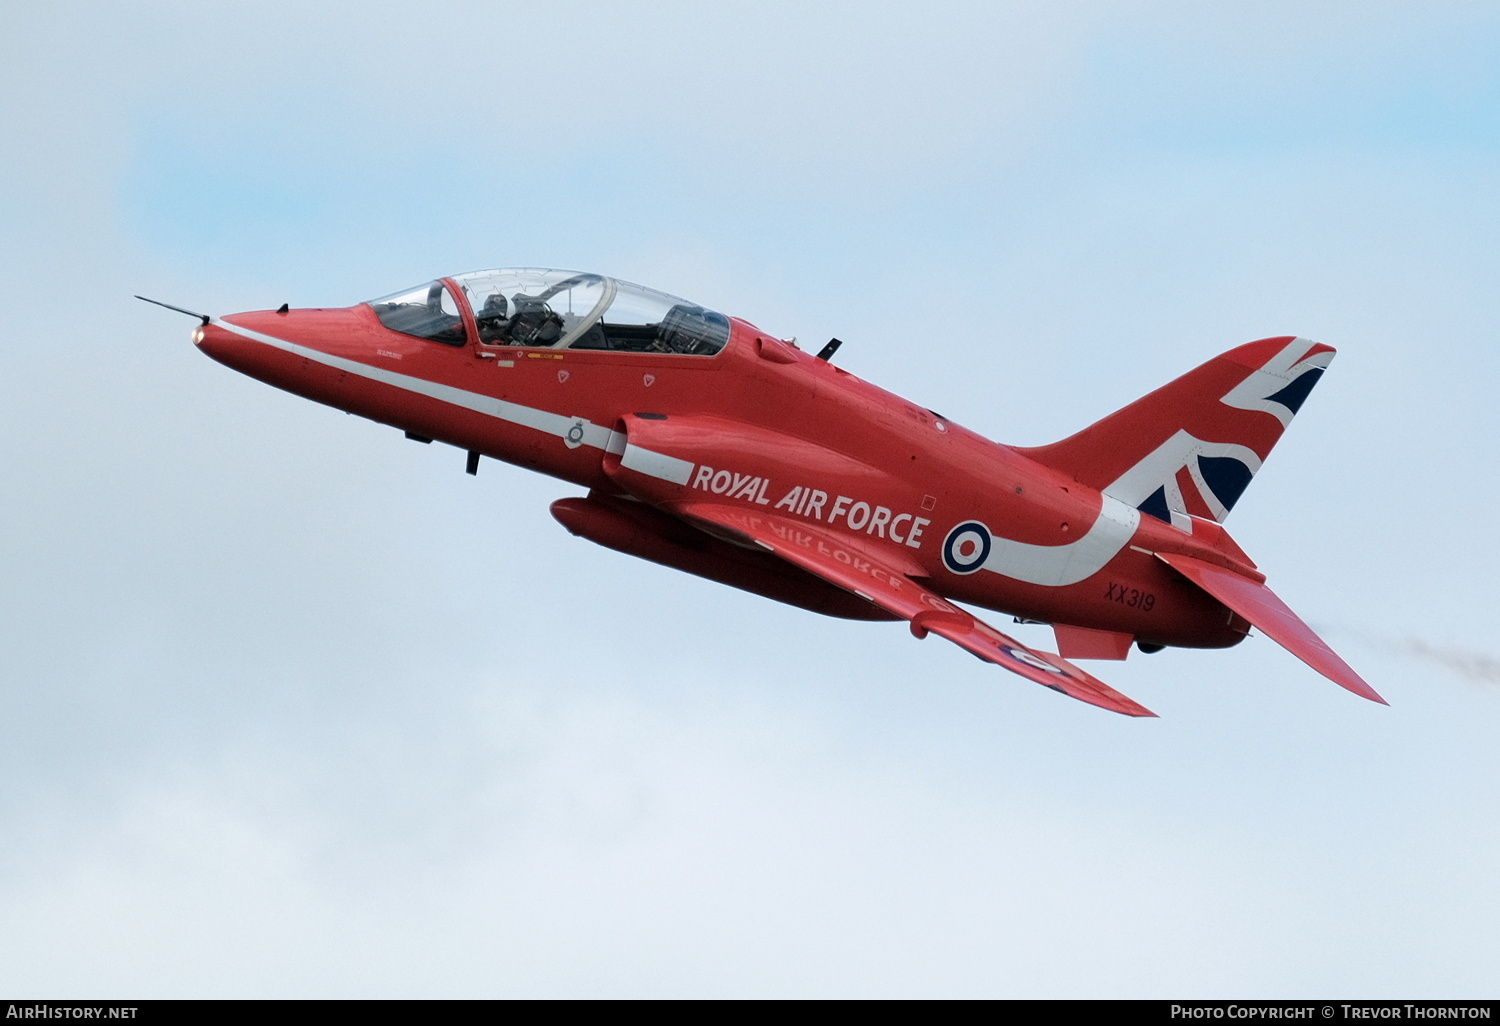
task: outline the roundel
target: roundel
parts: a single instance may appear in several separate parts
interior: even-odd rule
[[[947,569],[956,574],[967,575],[980,569],[988,558],[992,545],[990,533],[985,525],[976,521],[968,521],[955,526],[946,537],[942,549],[942,558]]]
[[[1012,658],[1036,669],[1055,674],[1063,675],[1065,671],[1049,663],[1030,652],[1023,649],[1001,645],[1001,650]]]

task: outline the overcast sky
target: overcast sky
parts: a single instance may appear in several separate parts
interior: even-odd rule
[[[0,48],[0,267],[8,296],[0,343],[0,992],[60,996],[384,996],[847,995],[1411,997],[1492,995],[1500,978],[1500,642],[1496,632],[1500,290],[1500,18],[1491,4],[1191,4],[306,4],[27,4],[9,12]],[[189,345],[190,320],[130,299],[135,292],[213,313],[292,305],[346,305],[444,274],[511,264],[598,270],[689,297],[815,347],[838,334],[843,366],[1002,442],[1056,440],[1232,345],[1291,332],[1336,346],[1340,355],[1227,525],[1281,593],[1392,705],[1361,702],[1258,635],[1231,651],[1163,653],[1089,667],[1162,717],[1135,721],[1072,702],[897,625],[831,621],[600,549],[558,527],[546,505],[577,489],[489,460],[469,479],[462,454],[276,391],[207,360]]]

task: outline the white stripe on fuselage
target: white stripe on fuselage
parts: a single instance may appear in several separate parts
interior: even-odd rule
[[[627,469],[679,485],[686,486],[695,467],[694,463],[627,443],[621,458],[621,466]]]
[[[331,354],[215,318],[211,322],[237,335],[348,373],[564,439],[569,429],[580,422],[585,432],[581,444],[623,455],[628,469],[684,485],[692,466],[685,461],[628,444],[624,434],[583,420],[529,407]],[[1101,570],[1132,538],[1140,517],[1139,511],[1104,494],[1101,512],[1089,531],[1075,542],[1058,546],[1031,545],[992,535],[992,549],[983,569],[1028,583],[1059,587],[1081,582]]]
[[[1141,515],[1138,510],[1107,495],[1101,495],[1102,507],[1098,517],[1085,535],[1068,544],[1052,546],[1023,543],[991,534],[991,550],[983,566],[984,570],[1027,583],[1055,587],[1063,587],[1078,583],[1094,575],[1113,559],[1134,536]]]
[[[330,354],[316,349],[214,318],[210,322],[240,336],[339,370],[564,439],[575,424],[584,428],[581,444],[616,453],[625,452],[625,435],[583,419],[553,413]],[[637,471],[678,483],[685,483],[686,477],[675,458],[634,447],[640,455]]]

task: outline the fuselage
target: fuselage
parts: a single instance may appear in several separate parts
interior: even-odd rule
[[[848,373],[738,319],[727,319],[728,339],[716,353],[639,351],[486,341],[470,295],[452,279],[441,279],[463,330],[443,341],[391,329],[370,303],[339,309],[247,312],[218,319],[196,332],[197,344],[211,357],[264,382],[350,413],[561,479],[602,496],[629,496],[670,514],[673,504],[704,498],[744,506],[836,536],[851,547],[915,577],[943,596],[1030,620],[1126,634],[1147,645],[1223,647],[1240,641],[1248,625],[1156,558],[1156,552],[1184,553],[1227,566],[1238,562],[1211,529],[1188,534]]]

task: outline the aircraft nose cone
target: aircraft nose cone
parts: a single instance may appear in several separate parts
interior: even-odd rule
[[[243,347],[244,339],[218,325],[210,323],[196,327],[191,336],[193,342],[200,350],[214,360],[233,366],[235,351]]]
[[[252,329],[246,329],[239,323],[253,314],[234,314],[228,319],[219,319],[194,329],[192,338],[198,349],[212,359],[239,372],[267,381],[267,373],[284,363],[287,355],[268,343],[267,339]]]
[[[230,314],[194,329],[192,338],[199,349],[210,358],[237,371],[280,388],[336,405],[331,399],[343,372],[330,368],[332,360],[359,358],[370,348],[358,334],[362,323],[357,309],[299,311],[288,314],[268,310]]]

